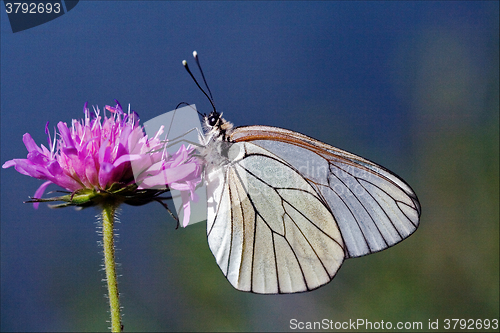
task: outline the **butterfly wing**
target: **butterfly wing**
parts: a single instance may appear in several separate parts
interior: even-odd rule
[[[311,290],[329,282],[334,276],[345,258],[344,245],[336,222],[324,200],[311,185],[293,166],[271,152],[249,142],[232,144],[227,154],[229,163],[214,167],[210,165],[206,169],[208,203],[207,232],[209,246],[225,276],[236,289],[258,293],[291,293]]]
[[[261,126],[236,127],[230,138],[236,142],[249,142],[286,161],[313,187],[332,213],[340,229],[345,247],[346,258],[360,256],[379,251],[398,243],[410,235],[417,229],[421,212],[420,204],[415,193],[406,182],[390,171],[366,159],[331,146],[299,133],[275,127]]]

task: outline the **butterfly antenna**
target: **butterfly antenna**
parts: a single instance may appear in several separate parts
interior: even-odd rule
[[[200,113],[197,109],[193,108],[193,106],[186,102],[181,102],[176,106],[175,110],[177,110],[181,105],[185,105],[191,108],[195,111],[201,116],[203,117],[207,115]]]
[[[190,75],[193,80],[197,86],[205,95],[209,101],[212,106],[213,110],[216,111],[215,105],[210,97],[203,89],[199,84],[194,76],[190,70],[186,60],[183,60],[182,63],[185,68]]]
[[[213,102],[213,97],[206,80],[201,66],[199,60],[198,55],[196,51],[193,51],[193,57],[194,57],[198,67],[203,79],[205,85],[207,89],[210,96],[210,98]]]

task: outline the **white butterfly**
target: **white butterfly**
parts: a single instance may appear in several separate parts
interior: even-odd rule
[[[204,175],[207,186],[207,198],[208,204],[207,225],[208,244],[222,272],[236,289],[264,294],[301,292],[316,289],[332,280],[345,259],[361,256],[383,250],[405,239],[417,229],[421,210],[416,194],[402,179],[388,170],[368,160],[331,146],[299,133],[275,127],[263,126],[232,127],[215,109],[211,114],[203,116],[206,133],[202,140],[201,156],[204,160]],[[184,60],[185,69],[192,75]]]

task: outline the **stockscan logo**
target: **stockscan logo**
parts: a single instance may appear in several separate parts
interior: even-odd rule
[[[76,6],[79,0],[42,1],[21,1],[17,0],[12,1],[4,0],[5,6],[13,33],[32,28],[58,18],[68,12]]]

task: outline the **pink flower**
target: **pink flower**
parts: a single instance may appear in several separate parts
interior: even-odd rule
[[[199,160],[193,156],[194,148],[181,146],[177,153],[169,156],[165,149],[166,142],[159,139],[164,129],[162,127],[153,138],[147,138],[139,124],[139,115],[133,111],[124,112],[117,100],[115,108],[107,105],[101,117],[99,108],[94,108],[93,115],[84,103],[84,118],[79,121],[74,119],[69,127],[64,121],[57,124],[58,132],[51,138],[47,123],[45,129],[48,140],[48,147],[37,145],[29,133],[24,134],[23,141],[28,151],[27,159],[15,159],[5,162],[2,167],[6,168],[14,166],[19,173],[36,178],[46,180],[38,189],[31,201],[37,209],[39,202],[54,201],[66,201],[53,207],[63,207],[72,205],[83,207],[95,205],[105,200],[113,200],[118,204],[122,202],[134,205],[140,205],[153,201],[160,201],[168,199],[158,196],[172,188],[180,190],[183,199],[184,215],[184,225],[189,217],[189,199],[196,200],[194,189],[201,181],[201,165]],[[46,187],[52,183],[58,185],[72,193],[67,195],[53,198],[41,199]],[[106,117],[106,109],[111,113],[110,117]]]

